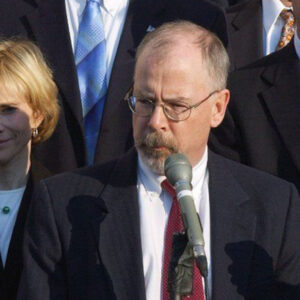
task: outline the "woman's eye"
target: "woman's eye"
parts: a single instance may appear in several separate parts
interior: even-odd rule
[[[15,111],[16,111],[17,108],[12,106],[3,106],[5,107],[0,107],[0,112],[3,113],[11,113]]]

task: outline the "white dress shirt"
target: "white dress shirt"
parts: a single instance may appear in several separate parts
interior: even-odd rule
[[[286,8],[287,9],[291,9],[291,7],[287,7],[279,0],[262,0],[263,16],[263,47],[264,55],[267,55],[275,51],[277,46],[280,39],[282,29],[285,23],[283,19],[280,16],[281,11]]]
[[[0,249],[3,265],[5,265],[6,260],[12,234],[16,220],[21,201],[25,190],[25,186],[17,189],[11,190],[0,191]],[[9,207],[10,211],[5,215],[2,210],[5,206]]]
[[[104,0],[100,8],[101,10],[101,14],[104,27],[106,41],[107,63],[107,79],[109,83],[109,81],[115,57],[119,43],[126,17],[129,1],[130,0]],[[86,0],[65,0],[66,8],[66,12],[71,42],[74,54],[77,40],[79,26],[86,3]]]
[[[143,266],[147,300],[157,300],[162,299],[162,291],[161,287],[164,245],[164,238],[169,214],[172,202],[171,196],[161,188],[160,184],[165,178],[165,176],[158,176],[151,171],[143,162],[139,156],[138,163],[138,184],[137,182],[140,216],[140,225],[143,256]],[[192,181],[193,189],[193,193],[196,209],[199,215],[203,229],[203,233],[205,242],[205,249],[207,257],[209,274],[208,275],[208,288],[210,296],[211,294],[211,262],[210,239],[210,212],[208,182],[209,176],[207,166],[207,148],[201,160],[193,169],[193,177]]]

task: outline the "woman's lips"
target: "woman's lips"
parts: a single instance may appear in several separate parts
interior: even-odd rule
[[[9,141],[11,139],[0,139],[0,145],[5,143]]]

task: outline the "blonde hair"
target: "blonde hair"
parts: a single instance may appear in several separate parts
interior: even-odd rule
[[[33,112],[33,117],[36,118],[41,115],[43,119],[38,129],[38,134],[32,137],[32,143],[38,143],[42,142],[50,137],[54,130],[58,121],[59,109],[57,97],[58,91],[57,87],[53,80],[52,72],[48,66],[39,48],[32,42],[23,38],[12,38],[12,39],[0,41],[0,85],[9,92],[23,95]]]
[[[205,64],[207,68],[208,75],[210,76],[212,85],[216,90],[220,90],[226,88],[229,66],[229,60],[227,52],[222,42],[215,34],[200,26],[188,21],[184,21],[180,20],[166,23],[155,29],[154,31],[147,33],[137,48],[136,60],[138,60],[142,52],[147,48],[151,48],[151,53],[161,56],[168,55],[170,50],[184,39],[184,42],[188,42],[195,45],[201,52]]]

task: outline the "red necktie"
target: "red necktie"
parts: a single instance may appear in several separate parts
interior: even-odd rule
[[[169,300],[170,296],[168,292],[168,271],[171,253],[172,251],[172,241],[173,233],[177,232],[181,232],[183,229],[183,225],[180,213],[179,203],[177,199],[175,190],[167,180],[164,180],[161,185],[163,189],[169,193],[173,199],[171,209],[168,220],[165,236],[164,252],[163,267],[163,274],[162,278],[163,282],[163,300]],[[183,297],[183,299],[192,300],[205,300],[202,280],[202,277],[194,262],[193,294],[189,296]]]

